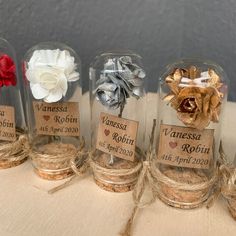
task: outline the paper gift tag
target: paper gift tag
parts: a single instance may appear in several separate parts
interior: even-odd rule
[[[136,138],[137,134],[138,126],[138,122],[122,118],[101,112],[100,117],[98,131],[96,144],[96,148],[104,152],[126,160],[134,161],[135,155]]]
[[[80,132],[80,128],[79,123],[80,125],[79,112],[79,103],[75,102],[51,103],[39,102],[34,101],[33,103],[34,113],[36,125],[36,133],[46,135],[69,136],[79,136]]]
[[[204,169],[208,169],[211,159],[213,156],[213,148],[214,130],[211,129],[199,130],[191,128],[182,127],[171,125],[166,125],[162,124],[160,128],[159,146],[158,150],[158,154],[157,158],[159,163],[161,163],[180,167],[197,168]]]
[[[14,107],[8,106],[0,106],[0,140],[13,141],[15,141],[16,137],[15,124],[15,114]]]

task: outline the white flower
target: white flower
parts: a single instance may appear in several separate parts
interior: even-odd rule
[[[70,55],[69,51],[65,50],[55,49],[57,50],[34,50],[33,54],[28,63],[28,66],[26,72],[26,76],[30,83],[30,87],[34,98],[39,99],[43,99],[46,103],[56,102],[60,100],[64,95],[65,97],[68,87],[68,82],[71,82],[79,80],[79,74],[76,70],[77,66],[74,61],[74,57]]]

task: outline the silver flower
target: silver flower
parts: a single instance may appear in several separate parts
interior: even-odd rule
[[[96,95],[98,99],[102,104],[102,105],[107,106],[110,108],[116,109],[125,103],[125,94],[121,87],[118,85],[114,83],[110,82],[104,82],[104,83],[98,86],[97,88]]]
[[[122,105],[122,106],[126,103],[126,99],[132,96],[138,99],[144,95],[144,79],[146,75],[143,69],[138,66],[139,65],[134,64],[129,56],[122,56],[124,57],[109,59],[104,65],[104,69],[101,74],[99,79],[96,83],[97,87],[95,92],[97,100],[99,100],[103,105],[113,109],[116,109]]]

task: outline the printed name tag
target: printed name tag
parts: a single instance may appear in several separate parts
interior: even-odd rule
[[[138,122],[122,118],[105,113],[101,113],[100,118],[97,137],[96,148],[104,152],[126,160],[134,161],[135,155],[136,138],[137,134],[138,126]]]
[[[15,114],[14,107],[8,106],[0,106],[0,139],[2,140],[11,141],[15,141],[16,137],[15,124]]]
[[[79,116],[79,104],[75,102],[55,103],[33,102],[34,113],[36,125],[36,133],[46,135],[69,136],[79,136],[80,131],[80,127],[79,125],[80,121]]]
[[[158,154],[157,158],[159,163],[161,163],[181,167],[207,169],[209,168],[209,164],[213,157],[213,148],[214,130],[209,129],[203,130],[198,130],[190,128],[176,126],[170,125],[161,125],[160,130],[159,146],[158,150]]]

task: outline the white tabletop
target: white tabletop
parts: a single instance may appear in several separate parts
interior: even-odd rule
[[[46,193],[50,188],[64,182],[62,181],[50,181],[42,180],[33,173],[30,161],[12,169],[0,170],[0,236],[7,236],[80,236],[110,236],[117,235],[124,225],[131,212],[133,205],[131,192],[125,193],[113,193],[107,192],[99,188],[93,181],[91,176],[84,177],[72,185],[52,195]],[[140,210],[136,218],[134,229],[134,236],[150,236],[154,235],[167,236],[177,235],[182,236],[188,235],[195,236],[220,236],[224,235],[231,236],[236,236],[236,223],[228,212],[225,202],[220,199],[210,210],[203,208],[192,210],[180,210],[169,207],[158,201],[147,207]],[[236,150],[236,127],[235,123],[236,109],[236,103],[228,103],[222,135],[226,152],[232,158]],[[151,94],[149,105],[155,106],[155,98]]]

